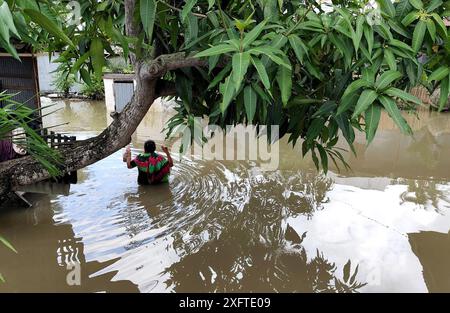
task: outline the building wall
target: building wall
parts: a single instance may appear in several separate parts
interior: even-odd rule
[[[59,53],[55,53],[49,61],[48,53],[41,53],[37,55],[37,59],[39,78],[40,93],[56,93],[57,91],[55,87],[52,84],[55,78],[56,73],[52,73],[58,68],[59,64],[52,62],[59,57]],[[81,84],[75,83],[73,87],[71,88],[70,92],[79,92],[81,88]]]

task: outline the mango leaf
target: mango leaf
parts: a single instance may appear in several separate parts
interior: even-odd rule
[[[412,11],[414,12],[411,12],[404,17],[401,22],[404,26],[408,26],[409,25],[417,19],[419,18],[419,15],[417,11]]]
[[[260,34],[264,28],[266,24],[266,21],[264,20],[253,28],[249,33],[245,34],[244,38],[242,42],[243,49],[245,49],[258,38]]]
[[[16,253],[18,253],[16,249],[11,245],[12,244],[8,242],[10,241],[7,241],[4,237],[0,236],[0,242],[4,244],[2,245],[4,245],[11,250]]]
[[[273,61],[279,65],[283,66],[290,70],[292,69],[290,64],[288,64],[281,58],[276,55],[275,55],[274,51],[284,56],[285,56],[283,52],[281,50],[275,49],[269,46],[264,46],[260,47],[255,47],[247,51],[253,54],[258,55],[262,54],[265,55]]]
[[[257,58],[253,57],[251,57],[251,61],[255,67],[262,82],[264,86],[267,90],[270,90],[271,85],[265,68],[261,61]]]
[[[92,39],[90,47],[90,54],[92,61],[92,65],[94,69],[95,74],[99,79],[102,75],[103,71],[103,67],[105,64],[104,47],[101,39],[96,37]]]
[[[207,88],[208,90],[214,87],[219,83],[221,82],[231,69],[232,67],[231,63],[228,63],[227,66],[226,65],[224,69],[222,69],[220,73],[214,77],[213,81],[209,84],[208,88]]]
[[[284,106],[286,106],[291,96],[292,92],[292,72],[291,70],[287,68],[282,66],[283,67],[279,67],[276,78],[279,86],[280,87],[282,102]]]
[[[378,99],[399,128],[403,133],[408,134],[412,134],[412,130],[411,129],[401,114],[400,110],[399,110],[396,102],[392,99],[388,97],[384,96],[380,96]]]
[[[378,2],[382,11],[383,12],[387,14],[388,16],[392,18],[395,17],[396,13],[395,7],[391,1],[392,0],[380,0],[376,1]]]
[[[446,77],[450,72],[450,68],[446,66],[442,66],[432,72],[428,78],[429,83],[430,82],[435,81],[439,81]]]
[[[86,53],[79,57],[72,67],[71,72],[72,73],[74,73],[78,72],[80,68],[85,62],[89,58],[90,54],[91,53],[87,52]]]
[[[250,86],[246,86],[244,90],[244,104],[246,112],[247,120],[250,123],[252,123],[256,111],[257,99],[257,95],[253,88]]]
[[[228,107],[233,98],[235,90],[234,91],[234,86],[232,80],[231,75],[226,78],[224,83],[220,85],[220,86],[219,90],[223,97],[220,108],[222,113],[224,113]]]
[[[30,17],[30,19],[58,39],[64,42],[72,48],[76,50],[76,47],[68,36],[64,33],[62,29],[47,17],[41,13],[32,9],[24,9],[24,13]]]
[[[357,117],[363,112],[377,99],[378,95],[376,91],[371,89],[369,90],[364,90],[361,94],[359,98],[352,116],[352,118],[356,118]]]
[[[199,58],[201,57],[205,57],[209,56],[218,55],[230,52],[237,51],[238,51],[235,47],[229,44],[219,44],[221,45],[214,46],[210,48],[196,54],[195,57]]]
[[[20,36],[15,26],[12,15],[7,2],[3,2],[3,3],[0,7],[0,20],[9,30],[10,31],[20,39]]]
[[[364,35],[366,42],[367,40],[368,50],[369,54],[372,54],[372,52],[374,41],[374,36],[373,29],[366,24],[364,26]]]
[[[316,144],[316,146],[319,152],[320,157],[323,170],[325,174],[328,172],[328,158],[325,150],[322,145],[318,144]]]
[[[423,4],[421,0],[409,0],[410,4],[415,8],[419,10],[423,8]]]
[[[431,19],[426,19],[426,24],[428,32],[430,35],[434,43],[436,40],[436,27],[434,21]]]
[[[392,70],[389,70],[382,74],[377,80],[375,84],[375,87],[378,89],[383,89],[387,87],[390,84],[401,77],[402,77],[402,74],[400,72]]]
[[[387,48],[385,48],[384,51],[384,58],[390,69],[395,71],[396,69],[397,71],[397,66],[395,57],[391,49]]]
[[[400,89],[394,87],[390,87],[384,91],[385,94],[390,96],[391,97],[395,97],[399,98],[404,101],[411,102],[420,105],[422,105],[422,101],[420,99],[413,95]]]
[[[14,46],[8,41],[5,41],[2,37],[0,32],[0,47],[2,47],[11,55],[15,58],[15,59],[20,61],[20,58]],[[5,26],[4,25],[0,23],[0,29]]]
[[[233,76],[233,80],[235,84],[235,90],[238,91],[242,82],[243,82],[246,73],[250,62],[250,55],[247,51],[242,53],[237,53],[233,55],[232,59],[232,63],[233,71],[232,69]]]
[[[366,138],[367,144],[370,144],[375,136],[378,126],[381,114],[381,107],[375,104],[369,107],[365,112],[365,128]]]
[[[348,261],[344,266],[343,271],[343,275],[344,273],[343,278],[344,282],[348,282],[348,281],[350,277],[351,262],[349,259]],[[385,0],[388,1],[390,0]]]
[[[415,28],[413,33],[412,44],[413,51],[417,53],[421,47],[422,45],[426,29],[426,22],[422,20],[419,20],[415,27]]]
[[[82,68],[80,70],[80,74],[82,79],[88,86],[92,85],[92,83],[89,72],[86,69]]]
[[[157,5],[155,0],[140,0],[140,12],[141,20],[144,30],[146,33],[148,38],[151,40],[153,32],[154,25],[156,14],[156,9]]]
[[[447,36],[447,28],[444,23],[442,18],[436,13],[432,13],[431,15],[436,22],[436,23],[439,27],[441,31],[444,35],[445,36]]]
[[[296,35],[290,35],[289,34],[288,39],[293,50],[298,60],[303,63],[304,57],[305,55],[308,56],[308,49],[301,39]]]
[[[344,98],[349,95],[355,92],[361,88],[363,87],[367,87],[371,86],[369,82],[367,80],[363,79],[359,79],[355,81],[354,81],[350,84],[349,85],[344,92],[341,98]]]
[[[187,0],[182,10],[181,15],[182,22],[185,23],[183,22],[187,19],[186,18],[192,10],[192,8],[196,5],[197,1],[198,0]]]

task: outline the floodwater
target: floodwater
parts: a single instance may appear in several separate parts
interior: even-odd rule
[[[413,137],[402,136],[388,117],[383,116],[377,136],[370,146],[366,147],[363,135],[357,135],[357,157],[347,155],[352,171],[344,172],[333,169],[325,176],[316,172],[310,158],[301,159],[300,147],[292,148],[283,138],[280,143],[279,165],[277,171],[263,171],[257,161],[210,161],[177,156],[169,185],[139,187],[136,182],[137,170],[128,170],[122,161],[123,150],[78,172],[78,185],[51,187],[52,194],[28,194],[27,198],[33,203],[33,208],[4,208],[0,213],[0,233],[18,249],[18,255],[0,246],[0,271],[6,280],[0,287],[3,292],[29,291],[104,292],[294,292],[450,292],[450,118],[448,114],[418,112],[419,119],[406,115],[415,132]],[[83,138],[98,134],[110,121],[103,102],[59,101],[55,107],[61,108],[46,120],[47,126],[71,122],[56,129]],[[160,132],[171,113],[153,107],[133,137],[133,154],[140,151],[145,140],[152,138],[161,144],[165,136]]]

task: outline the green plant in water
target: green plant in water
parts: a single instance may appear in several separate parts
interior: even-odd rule
[[[5,246],[11,250],[16,253],[18,253],[16,249],[2,236],[0,236],[0,242]],[[5,281],[5,279],[1,273],[0,274],[0,282],[4,283]]]
[[[90,79],[90,83],[83,83],[81,89],[81,93],[85,96],[93,100],[99,100],[104,99],[104,86],[103,79],[92,75]]]
[[[61,158],[58,152],[48,146],[48,145],[43,139],[30,125],[36,122],[40,112],[39,110],[34,110],[22,104],[12,100],[13,95],[8,94],[5,92],[0,92],[0,103],[4,103],[4,107],[0,109],[0,140],[11,140],[16,144],[26,149],[27,153],[43,165],[46,170],[53,176],[56,176],[61,173],[58,167],[61,163]],[[23,135],[21,134],[17,134],[11,137],[11,133],[13,130],[18,128],[23,129],[26,138],[16,135]]]

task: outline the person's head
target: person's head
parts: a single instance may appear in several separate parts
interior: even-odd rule
[[[156,149],[156,145],[154,141],[153,140],[150,140],[146,141],[144,145],[144,149],[145,153],[154,153]]]

